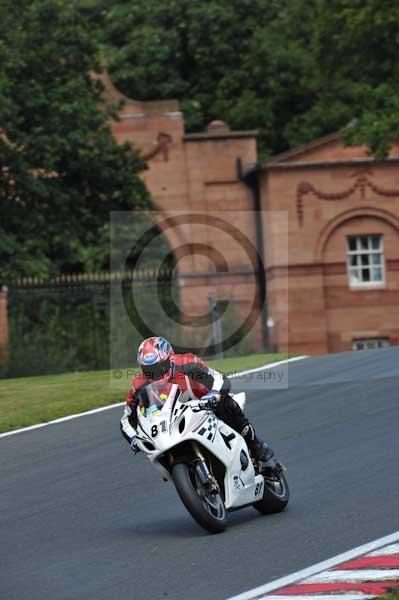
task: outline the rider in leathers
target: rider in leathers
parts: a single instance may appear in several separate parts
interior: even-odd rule
[[[162,380],[178,384],[183,392],[188,390],[194,399],[198,398],[208,402],[213,409],[217,417],[243,436],[253,457],[259,461],[261,468],[275,469],[276,464],[273,458],[273,452],[269,445],[257,437],[253,426],[246,417],[238,404],[229,393],[231,386],[230,380],[219,372],[211,368],[201,359],[192,353],[182,354],[175,354],[169,342],[161,337],[151,337],[143,341],[138,349],[137,360],[142,372],[133,378],[132,385],[127,397],[124,413],[121,419],[121,433],[136,453],[139,449],[136,443],[137,411],[140,390],[155,380]]]

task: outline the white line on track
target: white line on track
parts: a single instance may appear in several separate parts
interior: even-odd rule
[[[0,434],[0,438],[2,438],[21,433],[41,428],[66,421],[112,409],[118,407],[123,406],[126,402],[120,402],[80,413],[75,414],[49,421],[45,423],[41,423],[34,425],[3,433]],[[229,376],[230,379],[272,368],[276,367],[280,365],[289,363],[305,359],[308,356],[301,356],[270,363],[260,367],[235,373]]]
[[[233,378],[269,369],[269,368],[273,368],[280,365],[297,361],[302,360],[309,357],[305,355],[303,356],[293,357],[289,359],[279,361],[272,363],[267,364],[263,366],[245,371],[237,372],[229,376],[229,378]]]
[[[399,531],[396,532],[338,555],[329,559],[289,575],[278,579],[271,582],[230,598],[227,600],[260,600],[266,594],[270,592],[297,582],[301,581],[324,571],[332,568],[344,562],[376,550],[382,547],[399,542]],[[347,579],[350,572],[346,571]],[[284,598],[280,597],[281,600]]]
[[[373,551],[367,555],[371,557],[384,555],[385,556],[395,554],[399,554],[399,544],[391,544],[393,545],[386,546],[377,550]]]

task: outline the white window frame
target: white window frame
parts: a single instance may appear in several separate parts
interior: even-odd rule
[[[347,236],[347,263],[349,287],[353,289],[382,288],[386,286],[385,254],[384,253],[384,239],[382,234],[353,234]],[[375,267],[381,269],[382,280],[358,281],[356,282],[351,279],[351,273],[354,272],[362,271],[362,265],[352,266],[350,260],[351,256],[359,256],[363,255],[381,255],[381,262],[380,266],[374,265],[370,262],[369,266],[364,268],[370,268],[370,277],[371,277]],[[363,250],[360,246],[360,238],[367,237],[368,239],[368,248]],[[373,249],[372,247],[371,238],[378,237],[380,242],[379,249]],[[349,243],[350,238],[356,239],[356,250],[351,250]]]

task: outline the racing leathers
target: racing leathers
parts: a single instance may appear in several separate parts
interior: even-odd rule
[[[193,399],[198,399],[212,392],[219,400],[216,405],[215,412],[217,417],[243,436],[251,452],[256,459],[267,462],[273,455],[271,448],[264,442],[258,439],[252,426],[238,404],[229,393],[231,386],[230,380],[221,373],[209,367],[202,359],[191,353],[185,354],[176,354],[174,358],[175,364],[174,373],[168,382],[178,384],[183,393],[188,390]],[[139,401],[139,393],[142,388],[153,382],[142,373],[133,378],[132,385],[127,397],[124,411],[120,424],[122,436],[130,443],[136,437],[137,421],[137,408]]]

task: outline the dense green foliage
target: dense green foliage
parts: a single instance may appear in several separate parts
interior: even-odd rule
[[[109,337],[108,298],[107,289],[102,293],[82,293],[79,289],[75,289],[73,294],[67,290],[62,290],[58,293],[23,292],[18,294],[12,291],[9,298],[9,317],[10,339],[8,363],[4,366],[2,375],[11,377],[105,368],[109,365]]]
[[[133,326],[137,321],[137,312],[146,323],[154,325],[159,317],[158,294],[162,301],[170,304],[169,308],[172,313],[174,306],[170,303],[168,293],[169,287],[153,281],[134,283],[135,291],[140,300],[138,309],[131,311],[129,320],[121,301],[118,283],[110,301],[111,285],[107,282],[87,285],[83,282],[67,286],[33,286],[25,289],[11,288],[8,296],[10,341],[7,365],[0,366],[0,376],[12,377],[65,372],[70,371],[83,371],[108,368],[110,362],[119,367],[130,365],[143,335]],[[165,327],[165,334],[173,337],[173,332]],[[110,329],[110,315],[111,309],[114,326]]]
[[[391,0],[328,0],[320,0],[316,3],[317,9],[313,32],[314,46],[314,100],[308,110],[297,114],[288,126],[288,137],[293,144],[308,140],[319,135],[343,128],[347,125],[344,138],[349,143],[364,143],[378,159],[386,156],[393,138],[399,136],[399,65],[397,59],[397,50],[399,42],[399,5]]]
[[[97,25],[102,38],[114,81],[123,92],[136,99],[177,98],[181,101],[189,131],[201,129],[213,118],[223,118],[234,128],[259,128],[260,149],[264,157],[352,124],[347,133],[347,141],[365,142],[379,158],[387,153],[391,136],[399,134],[398,66],[397,53],[399,38],[399,4],[394,0],[210,0],[199,2],[188,0],[118,0],[110,3],[103,0],[86,0],[82,10]]]
[[[107,244],[107,226],[110,210],[124,210],[148,205],[147,192],[137,173],[144,167],[138,156],[128,144],[118,145],[112,137],[109,124],[115,108],[100,105],[102,86],[89,74],[100,68],[98,40],[89,21],[79,14],[74,3],[61,0],[2,0],[0,4],[0,128],[4,132],[0,139],[0,243],[1,281],[23,275],[46,277],[60,272],[89,269],[98,262],[95,248],[103,238]]]

